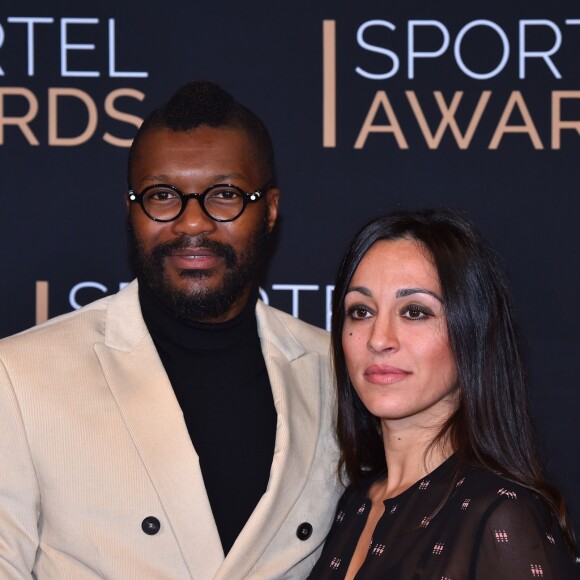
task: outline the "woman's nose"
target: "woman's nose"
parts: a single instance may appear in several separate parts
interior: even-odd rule
[[[399,340],[395,321],[392,316],[380,316],[375,319],[367,344],[370,351],[377,353],[381,353],[387,351],[399,349]]]

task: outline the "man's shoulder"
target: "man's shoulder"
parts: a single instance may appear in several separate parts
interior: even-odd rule
[[[266,325],[275,333],[277,328],[282,329],[296,339],[303,346],[307,349],[320,351],[324,355],[328,355],[330,337],[328,332],[320,328],[299,319],[285,312],[268,305],[258,300],[257,307],[257,312],[259,324]]]
[[[104,337],[106,329],[105,324],[107,313],[111,304],[116,301],[125,301],[130,302],[137,299],[136,288],[126,288],[115,294],[110,295],[93,302],[77,310],[54,317],[41,324],[0,340],[0,351],[5,353],[13,349],[31,348],[41,344],[44,351],[52,345],[56,348],[68,348],[72,345],[82,343],[86,340],[94,341],[98,337]]]

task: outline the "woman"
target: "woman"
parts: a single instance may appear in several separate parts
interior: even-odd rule
[[[338,390],[337,434],[341,449],[339,472],[351,482],[338,507],[335,521],[311,578],[371,578],[444,580],[549,578],[563,580],[580,577],[579,569],[574,563],[575,541],[560,493],[544,481],[533,447],[527,410],[522,359],[506,285],[490,249],[467,221],[451,210],[434,210],[422,212],[400,212],[375,220],[361,230],[353,240],[342,263],[335,289],[332,335]]]

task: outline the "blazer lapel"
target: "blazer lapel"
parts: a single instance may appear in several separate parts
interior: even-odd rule
[[[305,351],[274,312],[267,309],[259,301],[257,311],[259,332],[278,417],[274,456],[267,490],[262,497],[215,578],[244,578],[261,556],[283,523],[305,486],[312,464],[319,436],[320,424],[320,367],[318,354]]]
[[[211,578],[224,559],[221,544],[205,489],[198,458],[190,439],[181,410],[140,312],[135,282],[111,300],[107,314],[105,343],[94,345],[105,376],[137,450],[153,483],[192,577],[197,578]]]

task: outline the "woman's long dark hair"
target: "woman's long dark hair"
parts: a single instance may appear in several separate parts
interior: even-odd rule
[[[358,486],[366,475],[385,466],[385,456],[379,420],[368,412],[358,397],[348,375],[342,343],[342,331],[345,318],[344,299],[354,273],[364,255],[379,240],[413,239],[421,243],[431,255],[440,281],[451,349],[456,363],[459,392],[459,405],[436,436],[433,445],[448,438],[458,458],[458,470],[467,465],[485,468],[528,488],[541,497],[557,517],[568,547],[575,554],[574,535],[561,494],[545,481],[534,449],[519,334],[515,322],[505,278],[493,252],[469,222],[453,210],[437,209],[417,212],[397,212],[376,219],[361,229],[350,244],[338,274],[333,297],[332,343],[338,400],[337,434],[341,452],[339,474],[346,474],[352,485]]]

